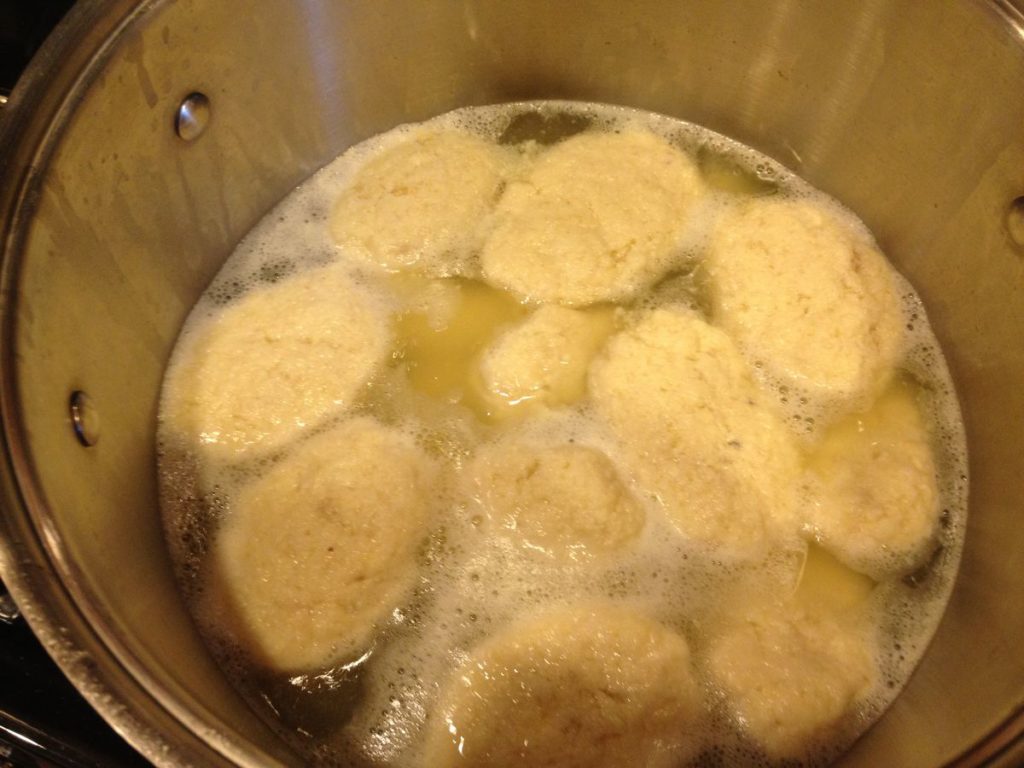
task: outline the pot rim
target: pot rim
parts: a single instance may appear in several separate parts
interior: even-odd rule
[[[191,764],[268,764],[269,756],[215,728],[216,718],[183,705],[148,673],[141,659],[128,649],[95,604],[53,526],[24,449],[24,432],[17,406],[19,401],[13,370],[13,294],[25,235],[34,210],[35,194],[68,122],[103,64],[111,55],[120,36],[168,0],[79,0],[65,16],[32,59],[0,113],[0,170],[5,182],[0,189],[0,435],[0,576],[35,635],[72,684],[111,727],[158,767]],[[1024,764],[1024,702],[994,728],[947,763],[945,768]],[[1024,46],[1024,0],[975,0],[1012,28]]]

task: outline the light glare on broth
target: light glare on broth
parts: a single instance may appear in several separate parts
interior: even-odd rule
[[[243,240],[190,314],[165,377],[159,433],[161,498],[167,538],[186,600],[215,658],[248,702],[307,763],[322,765],[617,765],[625,753],[647,766],[827,764],[882,714],[906,681],[937,625],[956,574],[965,522],[966,454],[956,394],[919,300],[854,215],[774,162],[709,130],[665,117],[605,105],[539,102],[466,109],[388,132],[352,148],[296,189]],[[340,439],[351,432],[402,448],[400,467]]]

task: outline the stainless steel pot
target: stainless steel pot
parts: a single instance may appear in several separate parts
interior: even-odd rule
[[[296,183],[356,141],[394,125],[464,105],[551,97],[620,103],[683,117],[737,138],[777,158],[860,213],[925,299],[960,390],[971,450],[971,513],[962,569],[947,615],[925,659],[898,702],[842,762],[847,766],[1024,765],[1024,201],[1024,18],[1019,0],[865,0],[855,3],[649,1],[619,2],[348,0],[94,0],[80,3],[33,62],[3,114],[1,406],[3,441],[0,571],[38,635],[72,680],[115,727],[157,764],[287,764],[297,762],[233,693],[204,650],[176,593],[163,542],[156,503],[154,425],[158,387],[169,351],[187,311],[240,237]]]

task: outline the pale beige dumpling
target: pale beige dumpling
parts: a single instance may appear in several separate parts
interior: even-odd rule
[[[607,455],[595,448],[574,444],[541,445],[511,441],[481,448],[464,471],[468,490],[482,508],[491,525],[512,538],[525,549],[559,559],[579,560],[622,550],[641,532],[646,517]]]
[[[590,387],[598,416],[607,422],[620,440],[631,471],[645,489],[661,501],[671,522],[683,535],[723,554],[730,552],[741,558],[761,556],[769,546],[796,537],[795,494],[800,468],[795,441],[767,398],[757,387],[747,363],[729,337],[687,310],[662,309],[647,313],[635,326],[613,337],[591,366]]]
[[[482,643],[452,675],[428,724],[422,767],[441,768],[446,766],[560,768],[674,768],[694,756],[701,742],[702,699],[692,673],[689,647],[682,636],[639,613],[612,605],[594,604],[559,610],[517,623]]]
[[[515,151],[473,135],[452,130],[422,130],[409,135],[368,162],[342,192],[334,206],[330,222],[331,235],[347,256],[391,270],[411,268],[434,277],[470,273],[470,262],[480,245],[480,238],[509,173],[515,167],[519,156]]]
[[[282,671],[313,670],[351,659],[367,649],[375,629],[405,598],[417,574],[416,554],[426,532],[431,501],[437,478],[429,458],[405,435],[362,416],[312,438],[234,497],[214,543],[213,554],[219,580],[239,627],[239,635],[262,662]]]
[[[224,308],[182,338],[167,375],[163,399],[163,426],[169,435],[183,439],[205,459],[232,462],[280,450],[310,428],[351,406],[388,352],[390,338],[385,312],[340,267],[331,266],[302,273],[273,284],[257,287]]]
[[[672,267],[679,253],[688,214],[703,188],[697,168],[688,156],[653,134],[633,129],[617,133],[585,133],[569,138],[542,154],[526,178],[510,183],[497,207],[495,229],[486,241],[480,258],[485,277],[491,282],[533,300],[574,305],[623,300],[646,288]]]
[[[804,200],[762,199],[748,202],[717,222],[707,259],[714,322],[732,335],[750,358],[761,363],[770,377],[813,398],[819,404],[842,408],[865,406],[886,384],[904,348],[904,318],[891,266],[866,236],[844,223],[827,208]]]
[[[864,626],[844,622],[828,613],[810,611],[793,603],[761,605],[743,612],[716,637],[709,639],[708,665],[713,683],[722,691],[739,727],[774,760],[800,758],[816,748],[826,746],[858,703],[873,691],[878,675],[871,641]]]
[[[552,406],[571,403],[581,398],[586,390],[586,375],[592,357],[611,332],[615,323],[611,310],[575,310],[555,305],[543,305],[523,321],[502,333],[482,354],[479,368],[485,396],[497,415],[508,414],[508,409],[527,404]]]
[[[934,545],[940,509],[936,467],[929,435],[912,390],[901,384],[889,388],[867,412],[850,415],[830,429],[810,457],[812,502],[806,507],[809,525],[823,545],[849,566],[878,578],[909,570],[920,564]]]

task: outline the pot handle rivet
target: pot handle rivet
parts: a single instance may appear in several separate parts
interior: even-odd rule
[[[1010,238],[1015,245],[1024,249],[1024,196],[1020,196],[1011,202],[1006,217],[1006,225]]]
[[[84,391],[76,390],[70,394],[69,402],[71,421],[74,433],[80,444],[86,447],[94,446],[98,442],[100,434],[99,426],[99,416],[90,398]]]
[[[175,117],[175,129],[178,136],[185,141],[190,142],[198,138],[205,130],[209,123],[211,116],[210,100],[203,94],[198,92],[194,92],[185,97],[177,109]]]

